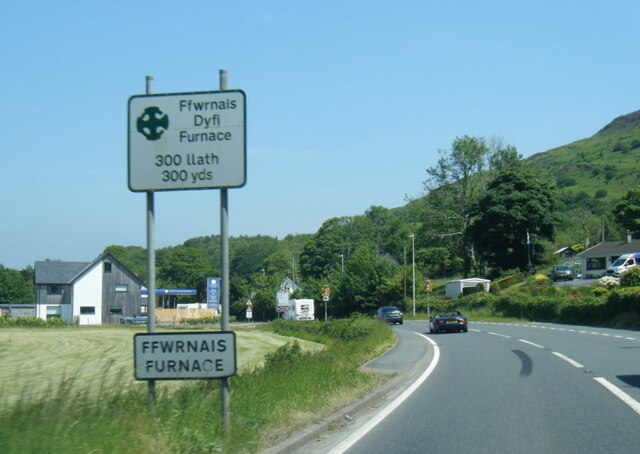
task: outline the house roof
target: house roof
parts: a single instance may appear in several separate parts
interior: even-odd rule
[[[34,268],[34,284],[70,284],[75,278],[80,273],[92,263],[90,262],[76,262],[54,261],[36,261]]]
[[[565,247],[561,248],[554,252],[554,254],[559,254],[565,252],[576,252],[572,247],[568,246],[569,247]]]
[[[41,261],[35,262],[34,271],[34,284],[70,284],[77,280],[97,263],[105,261],[110,261],[117,264],[119,268],[123,269],[132,279],[142,285],[142,281],[125,266],[109,253],[104,253],[91,262],[76,262],[54,261]]]
[[[640,252],[640,240],[632,239],[629,242],[625,241],[611,241],[599,243],[593,247],[578,254],[577,257],[583,258],[588,257],[592,257],[620,255],[629,253]]]

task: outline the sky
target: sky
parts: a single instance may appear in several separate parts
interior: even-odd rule
[[[128,189],[127,120],[129,97],[145,93],[145,76],[154,76],[153,93],[172,93],[219,90],[219,69],[228,71],[228,89],[242,89],[246,93],[247,175],[245,187],[229,189],[229,236],[268,235],[280,238],[293,233],[315,233],[325,220],[362,214],[372,205],[395,208],[422,194],[426,172],[458,136],[499,137],[526,157],[593,135],[615,117],[638,110],[640,24],[640,3],[636,0],[564,0],[284,1],[59,1],[0,1],[0,139],[0,265],[19,270],[40,260],[92,261],[109,245],[146,246],[146,195]],[[155,244],[158,248],[181,244],[189,238],[220,234],[220,190],[159,191],[155,195]]]

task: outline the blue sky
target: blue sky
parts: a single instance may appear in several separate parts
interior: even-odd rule
[[[471,1],[187,1],[38,1],[0,2],[1,57],[0,160],[0,265],[19,269],[43,259],[92,260],[109,244],[146,245],[146,197],[129,191],[127,184],[127,104],[129,96],[145,93],[145,75],[154,75],[154,93],[218,90],[218,69],[227,68],[229,89],[242,89],[247,95],[247,182],[244,188],[229,190],[229,231],[231,236],[263,234],[282,237],[290,233],[314,233],[327,218],[361,214],[373,204],[393,208],[404,204],[406,196],[421,195],[426,168],[436,164],[439,149],[447,149],[457,136],[500,137],[526,157],[594,134],[615,117],[638,109],[640,3],[630,1]],[[177,245],[195,236],[219,234],[219,190],[162,192],[156,194],[156,247]]]

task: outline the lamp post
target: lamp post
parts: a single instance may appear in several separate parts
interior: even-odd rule
[[[413,307],[413,315],[415,318],[416,310],[416,303],[415,280],[415,235],[410,233],[409,237],[412,241],[412,285]]]
[[[341,262],[341,271],[343,274],[344,270],[344,254],[340,254]]]

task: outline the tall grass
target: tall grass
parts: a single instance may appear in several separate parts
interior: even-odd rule
[[[344,321],[327,322],[277,323],[271,329],[325,341],[327,348],[317,354],[305,353],[294,343],[283,346],[266,357],[263,368],[254,368],[231,379],[230,433],[225,435],[221,422],[221,405],[218,381],[195,381],[172,392],[160,392],[157,397],[154,414],[148,413],[146,387],[122,388],[117,377],[99,384],[101,391],[95,392],[95,384],[79,386],[72,376],[57,387],[35,398],[26,396],[0,411],[0,445],[4,454],[19,453],[178,453],[256,452],[376,386],[381,378],[360,371],[358,367],[391,343],[393,335],[387,325],[367,319],[355,317]]]

